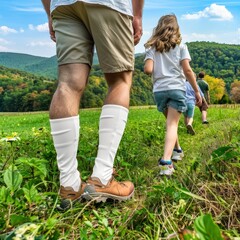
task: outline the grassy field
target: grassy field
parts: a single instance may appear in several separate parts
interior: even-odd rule
[[[179,139],[185,154],[183,161],[177,163],[177,170],[171,178],[160,177],[157,162],[163,151],[165,128],[165,118],[153,107],[130,108],[129,120],[115,161],[115,167],[118,174],[117,179],[122,180],[129,179],[135,183],[135,194],[133,199],[123,203],[113,202],[102,203],[88,202],[79,202],[71,209],[65,212],[60,212],[55,208],[59,202],[58,193],[59,183],[55,152],[51,138],[48,117],[48,113],[38,113],[0,114],[0,172],[0,239],[108,239],[145,239],[149,240],[166,239],[218,240],[225,239],[240,239],[240,124],[240,107],[224,106],[210,107],[208,113],[209,125],[202,125],[199,109],[195,110],[194,128],[196,132],[195,137],[187,134],[182,117],[179,126]],[[98,144],[98,121],[100,113],[99,109],[80,111],[81,128],[78,158],[82,179],[86,180],[91,173]],[[9,141],[13,137],[18,141]]]

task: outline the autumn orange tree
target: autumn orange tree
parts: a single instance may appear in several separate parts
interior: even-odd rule
[[[209,91],[210,95],[211,103],[216,103],[221,100],[226,91],[225,90],[225,84],[224,80],[219,78],[215,78],[211,76],[207,75],[205,75],[204,79],[209,85]]]
[[[234,81],[231,85],[231,97],[232,101],[234,101],[236,103],[240,103],[240,81],[236,80],[234,80]]]

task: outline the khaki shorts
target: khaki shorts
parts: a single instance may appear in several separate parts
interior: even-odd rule
[[[60,65],[74,63],[80,63],[92,65],[94,47],[95,45],[100,65],[104,73],[111,73],[127,71],[134,69],[134,47],[133,36],[132,17],[121,13],[104,6],[99,5],[87,4],[79,1],[71,5],[60,6],[52,12],[53,26],[55,32],[58,63]]]

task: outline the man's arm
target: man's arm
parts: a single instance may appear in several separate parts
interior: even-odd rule
[[[139,42],[141,38],[143,32],[142,25],[142,16],[143,12],[144,0],[132,0],[133,14],[133,21],[134,39],[134,43],[136,46]]]
[[[50,4],[51,0],[42,0],[42,3],[49,19],[50,16]]]
[[[51,0],[42,0],[42,3],[46,12],[48,19],[49,31],[50,37],[54,42],[56,41],[55,37],[55,33],[52,26],[52,20],[50,10],[50,6]]]

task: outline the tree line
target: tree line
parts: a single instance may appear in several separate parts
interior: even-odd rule
[[[23,71],[7,68],[0,65],[0,112],[16,112],[39,111],[48,110],[52,97],[57,86],[57,81],[47,78],[37,76]],[[102,106],[105,97],[107,93],[107,84],[98,65],[94,66],[89,77],[88,85],[84,93],[81,103],[81,108],[89,108]],[[143,105],[150,105],[154,103],[151,91],[151,79],[143,73],[138,70],[136,70],[134,74],[134,86],[132,89],[131,104],[132,106]]]
[[[206,75],[205,80],[209,83],[211,100],[212,103],[221,104],[234,102],[235,103],[240,103],[240,50],[238,45],[233,45],[199,42],[187,44],[192,58],[191,65],[196,74],[200,71],[205,71]],[[52,97],[58,82],[50,77],[44,77],[15,69],[7,68],[0,65],[0,112],[20,112],[33,111],[48,110]],[[133,76],[133,85],[131,91],[130,106],[148,105],[152,105],[154,102],[152,91],[152,81],[150,77],[143,73],[144,54],[135,55],[135,68]],[[102,106],[105,97],[107,93],[107,85],[99,65],[94,65],[89,76],[89,82],[82,99],[81,104],[81,108],[89,108]]]

